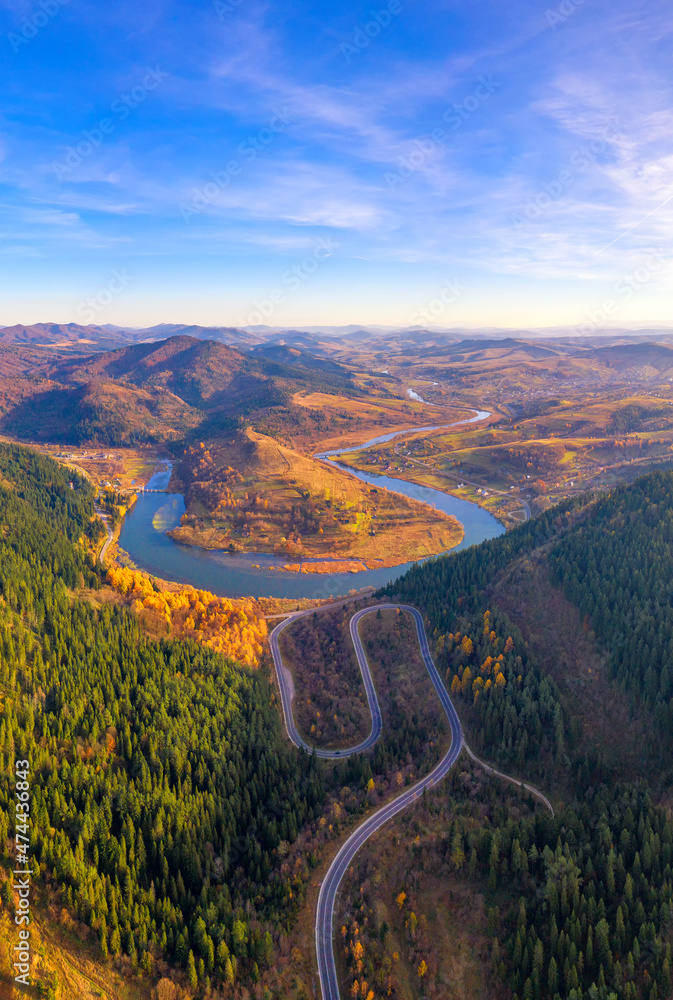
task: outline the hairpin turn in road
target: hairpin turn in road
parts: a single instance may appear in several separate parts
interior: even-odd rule
[[[341,1000],[335,962],[332,931],[335,902],[341,880],[357,852],[367,839],[389,820],[415,801],[422,793],[443,778],[457,760],[463,747],[472,759],[489,773],[519,787],[539,801],[554,814],[552,805],[547,797],[534,787],[495,769],[476,756],[465,742],[458,716],[431,656],[422,616],[416,608],[401,604],[381,604],[362,609],[353,616],[350,623],[350,631],[364,683],[373,726],[369,736],[354,747],[337,751],[316,749],[302,739],[296,728],[292,711],[293,685],[291,675],[283,663],[278,642],[281,632],[298,618],[314,613],[315,609],[293,613],[272,631],[269,638],[280,689],[285,724],[289,738],[297,747],[323,758],[344,758],[371,748],[382,733],[382,717],[370,668],[358,630],[358,623],[364,615],[380,610],[403,610],[411,613],[415,621],[420,648],[428,673],[449,722],[452,741],[447,752],[431,772],[372,814],[355,829],[336,854],[321,885],[317,906],[315,936],[318,968],[323,1000]]]
[[[382,723],[381,713],[370,669],[358,630],[358,623],[363,616],[378,610],[398,609],[410,612],[414,617],[421,651],[427,670],[449,721],[451,732],[451,744],[446,754],[431,772],[408,788],[393,800],[377,810],[358,826],[342,846],[331,864],[320,889],[316,917],[316,945],[318,968],[323,1000],[341,1000],[334,956],[332,929],[336,895],[342,878],[358,850],[374,832],[418,798],[425,790],[441,780],[458,758],[463,744],[462,731],[458,717],[431,657],[422,617],[418,610],[408,605],[387,604],[370,607],[357,612],[351,620],[350,629],[364,683],[372,719],[372,728],[368,737],[355,747],[341,751],[316,750],[303,740],[296,729],[292,709],[292,682],[279,650],[278,639],[283,629],[299,617],[313,613],[313,609],[295,614],[275,628],[269,638],[279,683],[285,723],[289,738],[296,746],[325,758],[347,757],[372,747],[381,735]]]

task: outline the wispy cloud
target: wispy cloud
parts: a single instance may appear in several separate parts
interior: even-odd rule
[[[638,10],[623,0],[592,0],[552,31],[541,7],[519,0],[505,6],[484,0],[475,7],[427,0],[406,9],[346,67],[338,48],[361,20],[355,10],[331,11],[310,2],[298,9],[245,0],[221,20],[210,4],[186,8],[175,0],[105,6],[78,0],[11,66],[1,65],[7,99],[0,125],[0,189],[3,237],[0,252],[51,254],[54,269],[68,268],[68,248],[87,248],[108,267],[121,246],[130,254],[173,260],[175,269],[197,256],[214,261],[224,254],[279,262],[331,234],[340,242],[340,262],[364,257],[384,269],[398,267],[411,303],[426,300],[414,285],[422,269],[470,268],[486,291],[508,276],[533,283],[572,280],[578,291],[609,279],[646,247],[663,243],[673,220],[673,147],[673,81],[670,74],[671,20],[658,0],[645,0]],[[49,164],[99,121],[117,95],[135,86],[142,67],[160,64],[171,77],[70,174],[57,181]],[[234,161],[242,167],[206,200],[206,206],[187,227],[178,208]],[[273,142],[248,162],[240,147],[285,108],[291,120]],[[483,78],[498,80],[497,92],[452,128],[446,116],[464,107]],[[22,0],[0,0],[0,37],[33,8]],[[372,302],[384,300],[383,286],[371,285]],[[390,172],[405,176],[403,185],[385,182]],[[428,137],[442,127],[446,135],[430,145]],[[670,280],[664,268],[651,285]],[[67,252],[55,257],[57,241]]]

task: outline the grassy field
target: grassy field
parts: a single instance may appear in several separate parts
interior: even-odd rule
[[[368,567],[390,566],[451,549],[462,539],[462,528],[457,521],[428,507],[362,483],[325,463],[301,454],[249,429],[233,438],[190,449],[179,470],[186,487],[187,512],[180,527],[170,533],[176,540],[206,548],[270,552],[288,556],[324,560],[358,559]],[[335,568],[326,563],[324,569],[331,572]]]
[[[549,402],[541,413],[513,420],[501,416],[498,422],[473,429],[412,434],[400,440],[343,456],[340,461],[357,469],[388,474],[429,485],[482,505],[507,525],[522,520],[527,505],[534,513],[563,498],[590,488],[610,487],[618,482],[632,479],[649,469],[673,461],[673,409],[668,400],[645,394],[621,394],[610,391],[601,398],[582,402],[560,399]]]

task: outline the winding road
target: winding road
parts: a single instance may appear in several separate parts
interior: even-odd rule
[[[278,643],[281,632],[299,618],[314,613],[314,609],[294,613],[274,629],[269,638],[279,683],[285,724],[288,735],[293,744],[309,753],[325,759],[334,759],[362,752],[373,746],[380,737],[382,729],[382,717],[371,673],[358,630],[356,625],[364,615],[375,609],[367,608],[358,612],[351,618],[350,633],[355,649],[364,684],[373,727],[368,737],[355,746],[344,750],[326,750],[315,748],[306,742],[299,734],[295,724],[292,708],[294,689],[290,673],[283,663]]]
[[[373,746],[381,732],[381,714],[371,672],[357,628],[360,619],[365,615],[379,610],[398,609],[410,612],[414,617],[421,651],[427,670],[447,716],[451,730],[451,743],[448,751],[432,771],[368,817],[350,836],[341,847],[331,864],[320,889],[316,917],[315,934],[318,968],[323,1000],[341,1000],[334,955],[332,928],[335,903],[339,885],[354,856],[367,839],[390,819],[409,806],[427,789],[443,778],[459,756],[464,743],[459,719],[430,654],[422,616],[417,609],[407,605],[387,604],[374,606],[357,612],[351,620],[350,628],[372,715],[372,730],[369,736],[356,747],[342,751],[315,750],[302,739],[295,726],[292,710],[293,686],[289,672],[283,663],[278,644],[278,638],[284,628],[299,617],[314,613],[313,609],[295,614],[275,628],[269,637],[278,679],[286,727],[291,741],[308,752],[331,758],[351,755]]]
[[[114,534],[113,530],[110,526],[109,519],[109,515],[102,511],[102,509],[96,506],[95,511],[97,515],[103,523],[106,530],[107,537],[101,548],[98,558],[99,565],[103,565],[103,561],[113,540]]]
[[[382,717],[370,668],[359,633],[358,624],[365,615],[381,610],[404,610],[412,615],[415,622],[421,653],[429,675],[449,722],[451,733],[451,744],[443,757],[428,774],[373,813],[358,826],[339,849],[329,868],[321,885],[316,911],[315,936],[318,969],[323,1000],[341,1000],[333,947],[333,922],[336,897],[342,879],[359,849],[383,825],[418,799],[425,791],[443,778],[457,760],[464,745],[471,758],[488,772],[522,788],[541,802],[553,813],[553,807],[547,798],[538,790],[492,768],[474,754],[465,742],[458,716],[431,656],[422,616],[414,606],[400,604],[380,604],[360,610],[351,618],[350,631],[364,683],[372,720],[372,728],[368,737],[355,746],[344,750],[322,750],[311,746],[297,732],[292,709],[294,686],[290,672],[283,663],[278,640],[284,629],[299,618],[314,614],[317,608],[292,613],[271,632],[269,639],[279,684],[285,724],[289,738],[297,747],[323,758],[336,759],[364,751],[374,745],[382,732]]]

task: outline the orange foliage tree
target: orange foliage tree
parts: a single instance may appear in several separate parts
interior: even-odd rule
[[[226,656],[252,667],[258,664],[267,630],[265,619],[259,617],[250,601],[233,601],[205,591],[188,588],[180,591],[158,590],[147,575],[124,567],[111,567],[107,574],[108,583],[129,600],[134,611],[153,610],[161,616],[174,634],[202,642]]]

